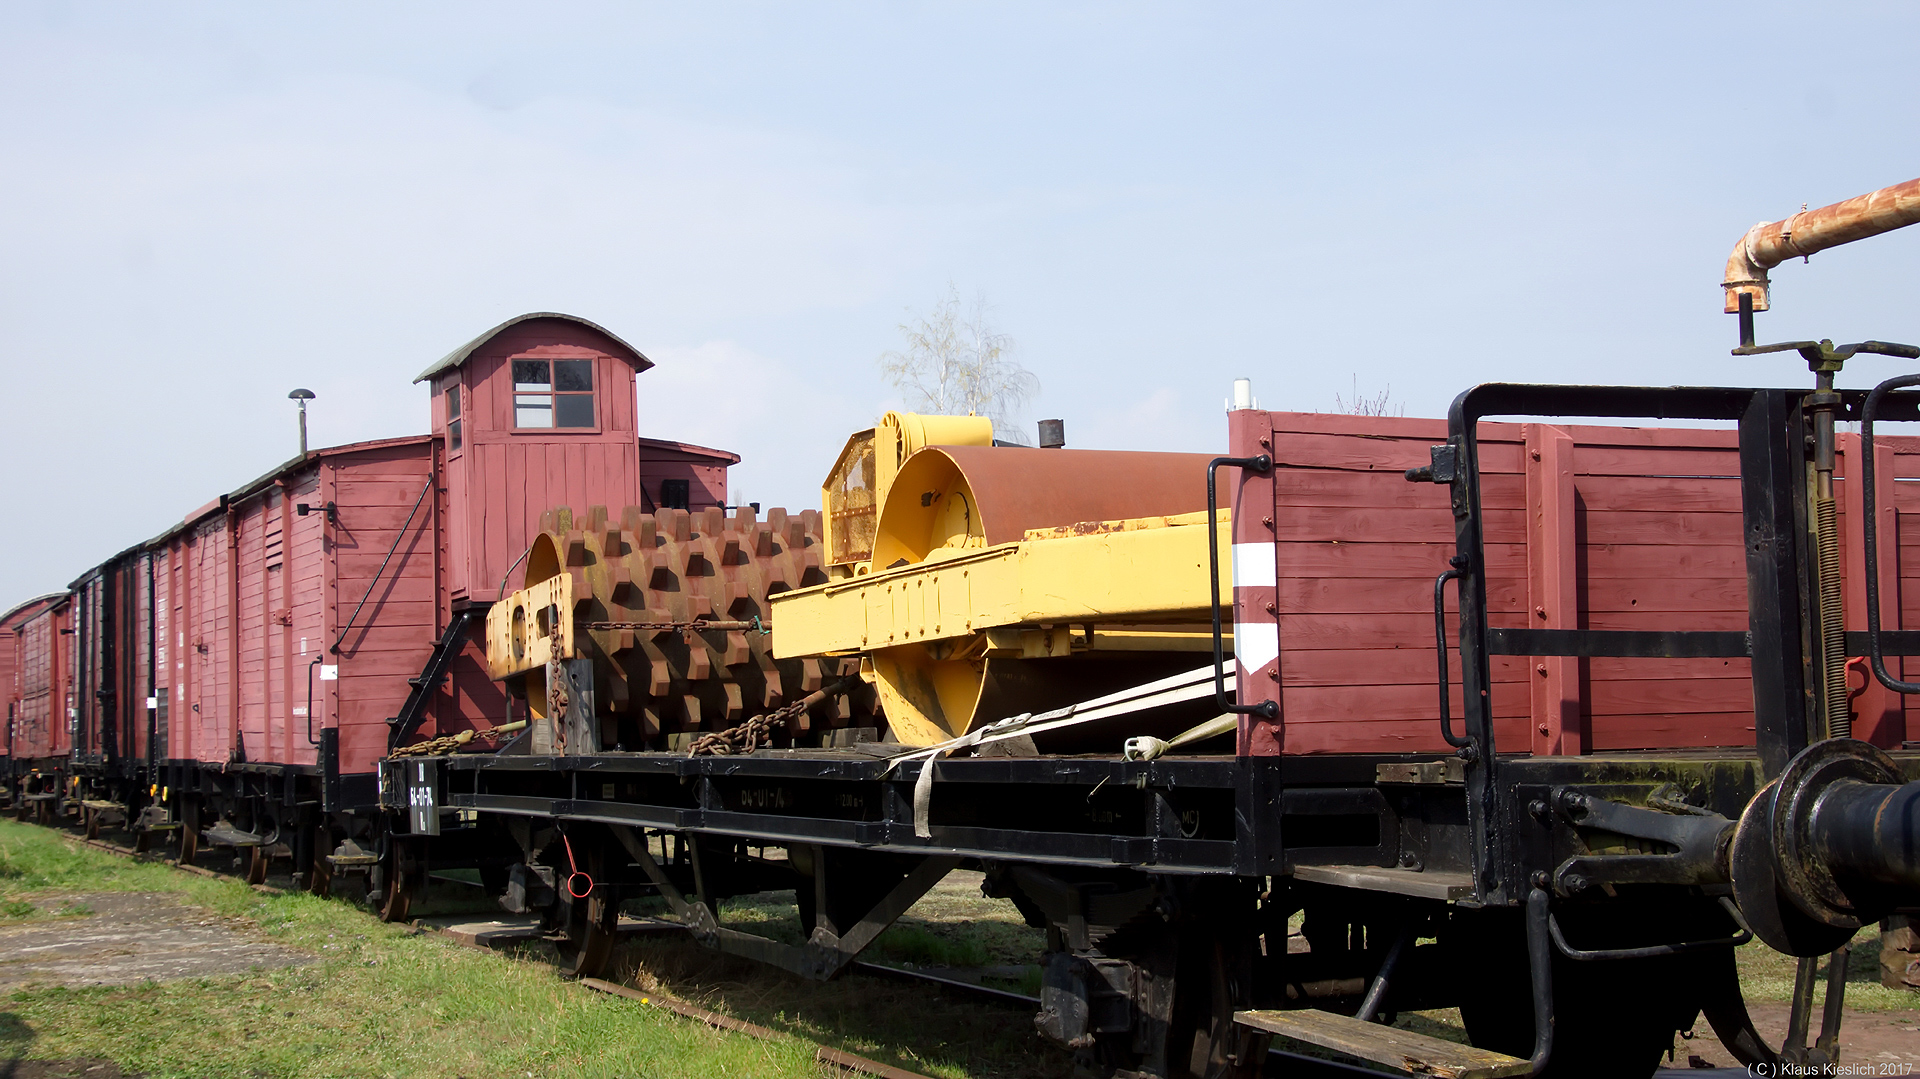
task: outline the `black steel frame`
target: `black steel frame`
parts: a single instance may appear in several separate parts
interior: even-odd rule
[[[1487,903],[1511,903],[1523,899],[1529,883],[1502,869],[1521,863],[1508,823],[1518,819],[1513,785],[1504,782],[1492,725],[1490,655],[1751,658],[1757,751],[1764,774],[1775,775],[1808,743],[1817,723],[1810,687],[1817,684],[1819,657],[1811,646],[1811,559],[1807,550],[1805,417],[1801,405],[1808,390],[1700,387],[1673,388],[1487,384],[1460,393],[1449,410],[1449,446],[1460,467],[1450,471],[1457,552],[1452,565],[1460,580],[1459,628],[1466,734],[1460,755],[1466,762],[1477,893]],[[1497,416],[1737,421],[1750,624],[1747,632],[1492,629],[1488,624],[1477,429],[1480,420]],[[1920,420],[1920,394],[1888,394],[1877,405],[1881,419]],[[1858,420],[1868,395],[1864,391],[1843,391],[1835,419]],[[1920,654],[1920,634],[1882,634],[1889,654]],[[1849,634],[1849,652],[1856,642],[1865,647],[1864,635]]]

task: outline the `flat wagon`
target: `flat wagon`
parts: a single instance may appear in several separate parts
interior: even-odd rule
[[[1862,924],[1920,909],[1920,762],[1905,657],[1920,655],[1918,439],[1873,432],[1873,422],[1920,421],[1920,375],[1841,392],[1832,376],[1860,351],[1920,360],[1920,349],[1881,342],[1754,344],[1769,264],[1920,219],[1919,181],[1757,230],[1738,249],[1726,283],[1744,355],[1799,354],[1816,376],[1810,389],[1480,385],[1459,395],[1445,421],[1262,411],[1237,384],[1218,457],[1001,446],[981,419],[887,414],[832,462],[815,512],[727,506],[727,452],[639,437],[647,358],[597,325],[550,313],[509,320],[429,367],[431,433],[304,453],[0,622],[14,639],[13,797],[170,841],[183,860],[208,843],[244,849],[256,880],[279,857],[316,891],[361,872],[383,917],[403,918],[434,867],[470,866],[509,911],[540,915],[580,976],[605,963],[624,899],[661,895],[699,942],[816,978],[832,978],[948,871],[970,865],[1047,937],[1038,1028],[1099,1076],[1254,1075],[1276,1034],[1443,1075],[1643,1073],[1702,1014],[1743,1062],[1830,1063],[1841,983],[1816,1044],[1765,1045],[1745,1014],[1732,951],[1752,939],[1801,958],[1795,1029],[1805,1032],[1819,957],[1835,971]],[[720,899],[792,888],[811,937],[791,947],[719,924]],[[1410,1041],[1377,1022],[1399,1011],[1460,1006],[1474,1048]]]

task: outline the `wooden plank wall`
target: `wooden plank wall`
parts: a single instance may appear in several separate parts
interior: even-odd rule
[[[342,773],[368,772],[386,751],[389,718],[398,714],[410,690],[407,680],[421,673],[444,621],[438,598],[436,512],[431,495],[408,526],[405,521],[426,483],[432,463],[427,439],[329,456],[324,462],[317,499],[338,505],[338,522],[325,527],[325,646],[340,638],[340,652],[326,661],[338,665],[339,679],[325,684],[323,723],[339,727]],[[363,596],[369,597],[356,622],[347,626]],[[385,572],[379,568],[392,550]]]
[[[59,631],[66,626],[65,607],[53,607],[41,611],[18,628],[18,683],[20,698],[13,756],[25,759],[64,755],[69,747],[64,704],[68,695],[64,658],[66,651]]]
[[[219,763],[231,761],[238,745],[230,724],[234,700],[230,643],[233,573],[228,524],[225,515],[214,515],[190,526],[171,541],[173,646],[178,650],[175,668],[175,698],[170,720],[173,758]]]
[[[236,518],[238,659],[237,693],[240,747],[248,761],[288,764],[316,763],[318,749],[308,739],[306,690],[309,661],[324,651],[321,582],[323,578],[321,532],[326,518],[316,468],[291,475],[246,501]],[[294,512],[297,503],[308,503],[311,512],[304,517]],[[316,698],[322,685],[315,670]]]
[[[1455,551],[1447,488],[1404,481],[1403,470],[1428,464],[1428,447],[1446,439],[1442,421],[1275,413],[1273,424],[1277,596],[1285,753],[1440,751],[1432,583]],[[1493,626],[1627,630],[1746,630],[1747,616],[1736,434],[1731,431],[1484,423],[1480,443],[1490,622]],[[1742,659],[1669,660],[1495,656],[1491,661],[1496,744],[1501,751],[1565,754],[1647,749],[1751,746],[1753,737],[1750,661]],[[1882,511],[1902,557],[1883,568],[1888,629],[1920,622],[1920,590],[1903,584],[1920,573],[1920,528],[1901,528],[1901,515],[1920,513],[1920,483],[1896,482],[1893,503]],[[1847,435],[1841,445],[1842,538],[1849,564],[1848,628],[1864,628],[1864,555],[1857,528],[1858,494],[1845,478],[1857,441]],[[1855,733],[1884,746],[1897,746],[1915,730],[1908,713],[1919,705],[1875,687],[1861,692]],[[1888,439],[1881,451],[1889,475],[1920,481],[1920,439]],[[1457,651],[1450,657],[1453,716],[1461,716]],[[1448,626],[1457,627],[1456,595],[1449,586]]]
[[[1875,437],[1880,475],[1889,475],[1886,466],[1891,456],[1892,493],[1883,480],[1875,492],[1883,513],[1880,545],[1883,562],[1897,549],[1898,568],[1889,572],[1883,565],[1882,617],[1885,628],[1920,628],[1920,437],[1883,438]],[[1920,700],[1908,695],[1889,701],[1877,685],[1862,700],[1862,714],[1873,717],[1872,741],[1880,745],[1920,742]],[[1920,680],[1920,656],[1889,663],[1889,671],[1904,680]],[[1849,596],[1849,628],[1865,628],[1864,607]],[[1885,530],[1889,524],[1894,529],[1891,537]],[[1855,609],[1860,611],[1855,626]]]
[[[1748,626],[1737,438],[1732,430],[1628,428],[1570,426],[1578,533],[1576,561],[1582,628],[1607,630],[1746,630]],[[1578,690],[1587,748],[1592,751],[1753,745],[1751,663],[1744,659],[1593,659],[1577,661],[1584,670]]]
[[[12,755],[14,733],[17,722],[20,695],[18,681],[20,658],[20,641],[18,631],[27,618],[18,615],[0,625],[0,714],[4,714],[9,725],[6,731],[4,740],[0,740],[0,759]]]

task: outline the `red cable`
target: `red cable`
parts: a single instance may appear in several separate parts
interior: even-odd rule
[[[579,870],[572,851],[569,839],[562,833],[563,845],[568,856],[571,872],[565,883],[568,894],[575,899],[584,899],[590,895],[594,887],[594,883],[590,875]],[[576,879],[584,879],[586,883],[585,890],[575,891],[574,883]]]

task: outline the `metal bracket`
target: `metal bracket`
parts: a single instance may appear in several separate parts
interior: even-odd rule
[[[1557,894],[1568,896],[1598,884],[1647,883],[1694,885],[1725,883],[1723,852],[1731,841],[1735,822],[1717,814],[1675,814],[1626,805],[1590,795],[1568,787],[1555,792],[1553,801],[1563,817],[1575,825],[1653,841],[1674,848],[1669,854],[1589,854],[1567,858],[1554,871],[1552,883]]]
[[[1404,474],[1407,482],[1427,482],[1437,484],[1450,484],[1455,481],[1458,471],[1458,456],[1457,447],[1451,443],[1430,446],[1430,463],[1429,467],[1407,469]]]

